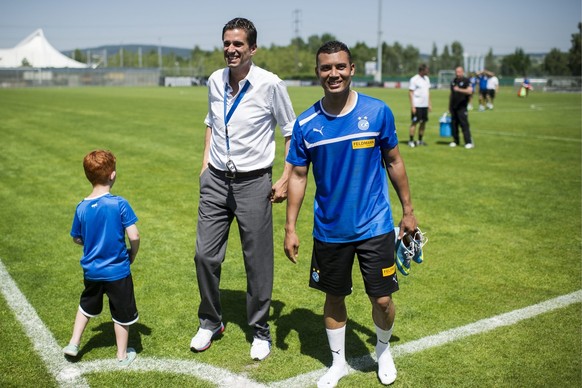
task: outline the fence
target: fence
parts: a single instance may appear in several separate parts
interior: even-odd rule
[[[99,69],[71,69],[41,68],[19,68],[17,69],[0,69],[0,87],[48,87],[53,86],[68,87],[91,86],[156,86],[160,84],[160,69],[103,68]]]

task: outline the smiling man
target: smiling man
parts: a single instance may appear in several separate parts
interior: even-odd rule
[[[208,81],[208,113],[205,120],[206,127],[205,144],[201,173],[195,260],[196,271],[201,300],[198,311],[200,326],[190,345],[191,350],[198,352],[206,350],[214,339],[225,330],[220,300],[220,277],[231,223],[236,217],[239,229],[247,279],[247,320],[254,333],[250,354],[253,360],[262,360],[270,354],[271,338],[268,320],[273,284],[274,249],[273,244],[272,204],[286,199],[288,177],[291,165],[286,164],[281,178],[272,185],[272,167],[275,155],[275,128],[278,123],[285,140],[286,157],[295,116],[285,83],[276,75],[254,65],[252,59],[257,49],[257,32],[252,22],[243,18],[235,18],[225,25],[222,32],[224,57],[227,67],[213,72]]]
[[[383,101],[350,90],[351,80],[355,70],[348,47],[340,42],[332,41],[324,44],[317,52],[315,72],[324,91],[324,97],[299,116],[294,127],[287,162],[293,165],[288,186],[287,213],[284,248],[288,258],[295,264],[298,255],[299,241],[296,231],[296,223],[306,189],[308,171],[311,164],[316,186],[314,209],[313,247],[309,286],[325,292],[324,321],[333,361],[329,370],[318,382],[318,387],[335,387],[340,379],[348,373],[345,351],[345,335],[347,319],[345,297],[352,292],[352,267],[357,254],[366,292],[372,304],[372,317],[376,327],[377,341],[378,376],[383,384],[393,384],[397,374],[389,346],[396,311],[391,296],[398,288],[394,256],[395,235],[388,190],[388,181],[385,166],[402,206],[399,238],[416,230],[417,223],[413,210],[406,170],[399,152],[393,114]]]

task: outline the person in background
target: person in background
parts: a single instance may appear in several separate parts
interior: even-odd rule
[[[348,373],[345,351],[345,338],[347,319],[345,297],[352,292],[352,265],[357,254],[366,291],[372,306],[372,317],[376,328],[377,340],[375,349],[378,363],[378,377],[383,384],[393,384],[398,374],[391,354],[389,341],[393,330],[395,310],[392,294],[398,290],[395,260],[395,234],[388,189],[388,177],[397,194],[402,207],[399,238],[416,230],[417,222],[414,214],[406,169],[399,151],[393,113],[384,102],[351,90],[351,81],[356,69],[347,45],[337,41],[330,41],[321,46],[316,55],[316,73],[324,92],[324,97],[299,116],[294,127],[289,154],[286,160],[293,165],[289,179],[284,248],[286,256],[295,264],[298,256],[299,240],[296,231],[297,218],[305,195],[308,173],[311,165],[316,187],[314,210],[313,247],[309,286],[325,292],[324,323],[332,357],[332,367],[318,380],[317,387],[335,387],[340,379]]]
[[[427,146],[423,139],[425,131],[426,122],[428,121],[428,114],[432,109],[430,97],[430,80],[428,76],[429,68],[426,64],[421,64],[416,75],[411,78],[409,84],[409,98],[411,106],[411,125],[409,129],[409,138],[408,145],[413,148],[416,146]],[[414,143],[414,136],[417,124],[418,126],[418,141]]]
[[[206,128],[205,145],[200,176],[200,193],[196,242],[195,265],[201,301],[198,309],[199,329],[190,344],[191,351],[200,352],[209,348],[212,340],[224,331],[220,292],[221,267],[224,260],[231,223],[236,217],[240,235],[247,280],[246,301],[247,322],[254,332],[250,355],[253,360],[262,360],[270,354],[272,341],[268,321],[273,286],[274,262],[272,204],[286,199],[288,175],[291,166],[286,164],[280,179],[272,185],[272,167],[275,156],[275,130],[278,123],[285,142],[285,157],[287,152],[295,115],[285,84],[279,77],[253,64],[252,59],[257,49],[257,31],[250,19],[236,18],[228,22],[222,29],[223,53],[227,68],[215,71],[208,79],[208,113],[205,120]]]
[[[499,80],[497,76],[492,72],[488,72],[487,89],[487,106],[486,104],[487,109],[493,110],[494,106],[494,100],[499,88]]]
[[[477,73],[477,77],[479,85],[479,109],[478,107],[479,112],[485,111],[485,107],[487,100],[487,82],[488,78],[486,69],[482,71],[478,72]]]
[[[472,88],[469,79],[464,76],[464,69],[460,66],[455,69],[456,77],[451,81],[450,90],[451,90],[449,102],[449,111],[451,114],[451,121],[452,133],[454,141],[449,144],[450,147],[455,147],[460,144],[459,131],[459,125],[462,129],[466,149],[470,149],[474,148],[474,145],[471,134],[467,108],[469,96],[472,94]]]

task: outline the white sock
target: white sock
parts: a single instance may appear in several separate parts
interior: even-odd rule
[[[388,330],[384,330],[376,326],[377,340],[376,349],[376,353],[378,364],[378,376],[383,385],[387,385],[391,384],[396,380],[397,372],[390,350],[389,340],[392,334],[393,326]]]
[[[329,345],[332,352],[332,365],[324,376],[319,379],[317,383],[318,388],[331,388],[335,387],[341,378],[348,374],[348,368],[345,356],[345,334],[346,326],[338,329],[326,329]]]

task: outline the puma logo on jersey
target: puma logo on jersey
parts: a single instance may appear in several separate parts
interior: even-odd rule
[[[319,133],[323,136],[324,136],[323,132],[324,126],[322,126],[321,129],[313,128],[312,130]]]

